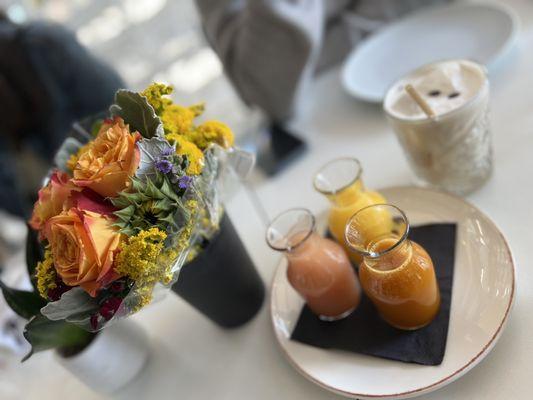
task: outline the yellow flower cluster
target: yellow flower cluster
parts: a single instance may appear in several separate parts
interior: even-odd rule
[[[136,235],[128,238],[120,245],[115,270],[120,275],[129,277],[136,282],[136,291],[139,297],[139,302],[135,310],[137,310],[150,303],[154,286],[157,282],[168,283],[171,281],[172,277],[170,273],[171,263],[166,260],[171,256],[164,254],[168,252],[163,252],[164,244],[167,234],[156,227],[142,231]]]
[[[76,165],[79,157],[78,153],[76,153],[71,155],[67,161],[66,165],[69,170],[72,171]]]
[[[199,225],[203,227],[205,230],[214,232],[219,231],[220,227],[220,223],[221,217],[217,221],[213,221],[209,216],[206,208],[201,208],[196,210],[200,213],[199,220]],[[203,248],[197,244],[191,248],[188,254],[187,258],[187,262],[191,262],[199,255]],[[224,211],[221,207],[219,211],[221,214],[222,217]]]
[[[234,137],[233,133],[229,127],[223,123],[218,121],[206,121],[188,134],[187,136],[189,140],[196,144],[202,150],[206,149],[210,143],[215,143],[224,148],[230,148],[234,143]]]
[[[37,264],[36,270],[37,288],[40,296],[46,299],[48,298],[48,291],[57,287],[56,280],[57,274],[54,266],[52,253],[49,249],[45,251],[44,259]]]
[[[186,207],[190,213],[190,217],[186,225],[181,232],[179,237],[175,246],[177,253],[180,253],[187,249],[190,243],[192,232],[195,226],[197,221],[196,214],[204,209],[199,207],[197,200],[190,200],[186,202]],[[196,255],[196,249],[193,247],[189,252],[186,262],[192,261],[192,260]]]
[[[168,285],[170,284],[173,278],[172,267],[180,252],[178,249],[170,248],[161,253],[158,259],[158,263],[165,269],[165,273],[161,281],[163,284]]]
[[[161,115],[161,120],[163,124],[165,135],[187,135],[193,128],[193,124],[195,116],[193,111],[188,108],[173,104],[167,106]]]
[[[174,243],[172,248],[161,254],[159,262],[166,267],[167,274],[166,279],[162,281],[165,284],[169,284],[173,278],[172,267],[178,256],[189,247],[193,229],[194,229],[196,220],[196,215],[199,210],[198,202],[195,200],[188,200],[185,205],[185,206],[190,213],[190,217],[178,236],[177,241]]]
[[[186,155],[190,162],[187,173],[191,175],[196,175],[200,174],[203,168],[204,162],[202,150],[206,149],[210,143],[216,143],[225,148],[232,147],[234,140],[234,136],[230,128],[221,122],[215,121],[208,121],[198,126],[194,126],[194,119],[199,116],[204,112],[204,104],[199,104],[188,107],[185,107],[174,104],[169,98],[165,97],[172,92],[172,87],[158,83],[154,83],[141,93],[146,98],[162,121],[166,138],[173,144],[176,144],[177,153],[181,155]]]
[[[128,238],[119,245],[119,252],[114,270],[120,275],[126,275],[135,281],[142,282],[156,280],[160,275],[159,267],[157,264],[157,260],[164,246],[164,241],[167,237],[166,233],[155,227],[142,231],[136,235]]]
[[[145,97],[146,97],[149,103],[154,109],[157,115],[161,115],[164,110],[168,105],[172,104],[172,100],[162,96],[172,94],[173,88],[164,84],[158,83],[153,83],[140,93]]]
[[[193,128],[193,122],[194,118],[202,114],[204,110],[204,104],[199,104],[188,107],[185,107],[174,104],[168,97],[163,97],[172,93],[173,87],[158,83],[153,83],[140,94],[146,97],[149,103],[154,109],[156,113],[161,119],[164,125],[165,133],[175,133],[185,135]]]
[[[155,227],[142,231],[136,235],[128,238],[120,245],[115,270],[120,275],[129,277],[135,281],[137,294],[139,299],[135,312],[151,302],[154,285],[159,282],[166,285],[171,284],[173,277],[172,267],[178,256],[189,246],[192,233],[196,220],[195,216],[199,208],[196,200],[188,200],[185,205],[191,214],[186,225],[182,230],[171,247],[165,250],[164,242],[167,237],[166,233]]]
[[[199,175],[202,171],[205,162],[203,152],[193,143],[187,140],[184,136],[175,133],[171,133],[166,135],[167,140],[172,144],[176,144],[176,153],[180,155],[185,155],[189,161],[189,165],[186,172],[189,175]]]
[[[80,157],[88,148],[90,143],[86,143],[86,144],[80,147],[76,153],[71,155],[67,161],[66,165],[69,170],[73,171]]]
[[[196,215],[200,209],[197,200],[188,200],[185,205],[190,213],[190,217],[186,225],[183,229],[181,233],[176,246],[180,252],[184,250],[189,244],[193,229],[195,225],[196,221]]]

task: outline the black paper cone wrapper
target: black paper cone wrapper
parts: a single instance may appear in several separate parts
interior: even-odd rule
[[[191,262],[183,266],[177,281],[171,289],[192,306],[208,318],[220,326],[228,328],[241,326],[254,317],[261,307],[264,299],[264,285],[253,263],[229,218],[225,212],[220,224],[220,230],[203,251]]]

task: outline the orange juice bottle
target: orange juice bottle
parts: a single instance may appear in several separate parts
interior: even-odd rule
[[[347,243],[362,255],[363,261],[359,267],[359,278],[364,291],[374,304],[383,319],[396,328],[407,330],[417,329],[427,325],[434,319],[440,309],[440,293],[432,260],[428,253],[418,244],[408,239],[409,225],[407,218],[401,210],[391,205],[373,205],[361,210],[352,217],[347,225],[345,234]],[[377,223],[378,227],[374,226],[372,216],[376,209],[380,209],[381,213],[388,213],[391,222],[388,230],[383,230],[383,224]]]
[[[359,161],[354,158],[340,158],[332,161],[323,166],[315,175],[313,183],[316,190],[326,196],[330,202],[331,206],[329,211],[328,224],[329,230],[331,234],[335,239],[345,250],[354,262],[359,263],[362,261],[362,257],[345,243],[344,236],[345,227],[349,219],[359,210],[370,205],[387,203],[385,199],[379,192],[365,190],[362,178],[362,169]],[[380,209],[374,212],[373,218],[386,224],[391,221],[381,215]]]

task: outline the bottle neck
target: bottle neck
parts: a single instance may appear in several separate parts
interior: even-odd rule
[[[333,206],[338,207],[345,207],[357,202],[366,191],[363,182],[361,178],[359,178],[350,185],[343,188],[333,193],[326,195],[329,200]]]
[[[368,256],[364,256],[364,261],[367,266],[375,270],[382,272],[389,272],[400,268],[410,262],[412,255],[412,245],[410,241],[405,238],[398,243],[398,237],[391,237],[378,240],[368,246],[372,253],[377,253],[380,254],[372,257]]]
[[[307,235],[303,238],[297,238],[297,245],[291,248],[286,249],[284,252],[286,256],[289,260],[298,258],[306,254],[316,241],[316,233],[313,231]]]

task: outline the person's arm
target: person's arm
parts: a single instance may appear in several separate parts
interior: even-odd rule
[[[71,127],[73,122],[106,110],[113,101],[115,90],[125,86],[118,74],[104,62],[95,57],[77,41],[75,35],[61,26],[44,22],[34,22],[24,27],[19,43],[34,70],[34,74],[45,88],[47,104],[49,111],[41,117],[39,129],[34,132],[36,140],[42,141],[51,157],[64,139]]]
[[[35,22],[25,27],[21,43],[25,50],[40,79],[47,85],[49,95],[56,95],[58,101],[61,99],[75,118],[81,118],[106,109],[112,103],[115,91],[119,88],[124,86],[122,79],[106,62],[95,57],[83,46],[78,42],[74,34],[61,26],[44,22]]]
[[[323,31],[324,15],[322,0],[196,0],[207,38],[223,62],[226,72],[244,101],[249,104],[258,106],[272,119],[280,121],[290,117],[293,111],[303,84],[310,75],[320,49]]]

